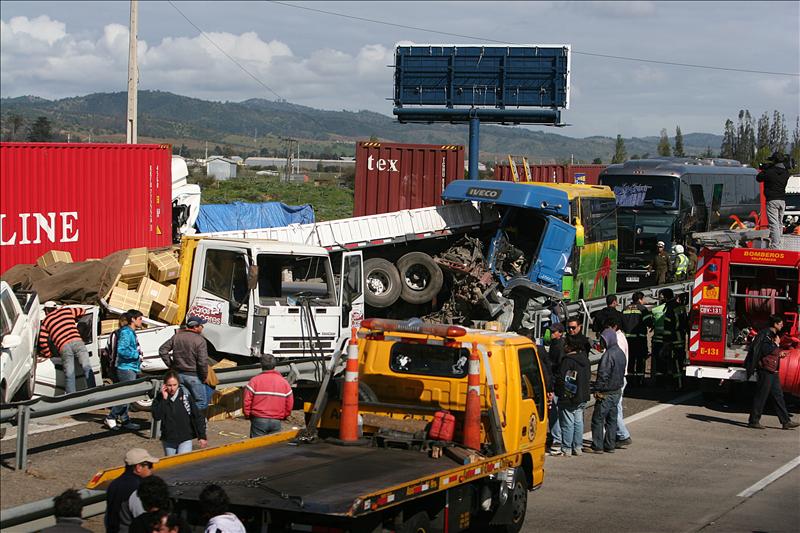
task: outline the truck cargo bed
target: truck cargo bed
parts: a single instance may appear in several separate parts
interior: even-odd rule
[[[158,469],[157,474],[174,486],[173,495],[184,500],[195,500],[205,485],[215,483],[223,486],[231,499],[236,505],[323,514],[347,515],[358,497],[439,473],[458,466],[449,458],[432,459],[424,452],[363,446],[345,446],[322,442],[295,445],[287,441],[264,447],[259,447],[206,459]]]

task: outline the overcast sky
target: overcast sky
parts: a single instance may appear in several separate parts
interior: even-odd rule
[[[724,121],[747,107],[755,116],[777,109],[785,114],[792,130],[800,109],[800,2],[295,2],[300,6],[412,27],[405,28],[325,14],[271,2],[175,2],[139,2],[139,64],[141,89],[162,90],[209,100],[239,101],[255,97],[277,99],[276,94],[291,102],[325,109],[370,110],[391,115],[393,50],[397,42],[473,44],[499,40],[514,43],[571,44],[571,107],[561,115],[571,126],[556,132],[576,137],[598,135],[649,136],[666,127],[672,136],[677,123],[684,132],[722,133]],[[126,91],[129,2],[26,2],[0,1],[0,96],[34,95],[52,99],[99,92]],[[586,54],[599,54],[736,69],[794,74],[783,75],[681,67],[648,62],[611,59]],[[259,80],[260,84],[216,48],[221,48]],[[462,37],[431,33],[425,29],[458,34]]]

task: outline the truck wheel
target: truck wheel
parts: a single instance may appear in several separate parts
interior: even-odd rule
[[[401,257],[397,263],[398,268],[402,282],[401,298],[405,301],[412,304],[423,304],[431,301],[441,289],[443,284],[443,274],[440,268],[429,255],[422,252],[410,252]]]
[[[364,261],[365,281],[366,286],[365,295],[365,303],[373,307],[380,308],[389,307],[397,301],[401,294],[401,282],[400,275],[396,267],[390,261],[380,258],[372,258]]]
[[[511,522],[507,524],[490,526],[488,530],[492,533],[517,533],[521,531],[526,516],[528,492],[527,487],[527,480],[524,474],[518,472],[519,474],[508,500],[505,505],[511,506]]]
[[[404,521],[397,531],[397,533],[427,533],[431,531],[430,519],[425,511],[419,511]]]

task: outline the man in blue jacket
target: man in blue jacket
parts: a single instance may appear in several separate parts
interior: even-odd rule
[[[134,381],[137,377],[141,368],[141,352],[135,331],[141,328],[143,320],[143,313],[135,309],[131,309],[122,316],[121,321],[125,323],[109,337],[109,348],[111,360],[116,370],[116,382]],[[140,425],[129,419],[129,403],[112,407],[104,422],[107,428],[114,430],[123,429],[135,431],[140,429]]]
[[[593,453],[614,453],[616,443],[617,421],[618,411],[617,406],[621,396],[626,368],[626,360],[622,349],[618,346],[616,332],[610,328],[606,328],[602,333],[601,337],[605,350],[599,363],[596,380],[592,385],[596,401],[591,421],[592,433],[592,445],[588,452]]]

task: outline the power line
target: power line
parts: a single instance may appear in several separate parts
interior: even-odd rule
[[[341,13],[274,0],[269,0],[271,3],[293,8],[355,20],[399,28],[412,30],[447,36],[470,39],[485,42],[508,45],[517,45],[521,43],[515,43],[488,38],[455,33],[413,26]],[[658,60],[598,53],[577,51],[573,47],[572,54],[627,61],[702,69],[745,73],[800,77],[800,73],[778,72],[716,66]]]
[[[226,57],[234,63],[250,77],[260,85],[273,94],[280,100],[284,100],[279,94],[260,79],[243,66],[240,62],[230,55],[207,35],[204,31],[193,22],[170,0],[167,2],[192,26],[209,42]]]

